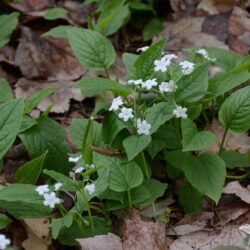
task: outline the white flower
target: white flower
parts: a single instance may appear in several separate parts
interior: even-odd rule
[[[184,75],[188,75],[191,74],[194,69],[195,66],[196,65],[188,61],[184,61],[180,63],[181,69],[182,67],[182,72]]]
[[[47,194],[49,193],[44,194],[44,201],[43,203],[45,206],[49,206],[50,208],[54,208],[56,204],[60,204],[60,202],[61,202],[59,198],[56,197],[56,193],[54,192],[50,192],[52,193]]]
[[[119,109],[119,108],[123,103],[122,97],[121,96],[117,96],[119,97],[113,99],[111,107],[110,106],[109,111],[115,111]]]
[[[213,58],[209,56],[208,52],[204,49],[200,49],[196,51],[196,53],[201,55],[205,58],[210,61],[216,61],[216,58]]]
[[[9,246],[11,242],[10,241],[4,234],[0,234],[0,250],[3,250],[7,248],[7,246]]]
[[[157,71],[166,72],[167,70],[167,68],[170,64],[171,63],[170,60],[166,60],[165,57],[163,57],[159,60],[155,60],[154,63],[155,66],[154,71],[159,72]]]
[[[81,156],[70,156],[68,159],[69,162],[73,162],[74,163],[78,162],[81,158]]]
[[[146,46],[139,48],[135,51],[137,52],[141,52],[139,51],[144,52],[149,48],[149,47],[150,46]]]
[[[186,107],[177,106],[177,108],[173,110],[173,114],[174,114],[176,118],[187,118],[187,113],[186,115],[187,109]]]
[[[121,111],[118,115],[118,117],[122,119],[126,122],[131,118],[132,118],[135,116],[131,113],[134,111],[130,108],[123,107],[121,110]]]
[[[85,187],[86,192],[90,195],[92,195],[95,191],[95,184],[91,183],[93,184],[87,184]]]
[[[151,127],[152,126],[148,123],[147,122],[146,120],[141,121],[141,119],[137,119],[137,132],[139,135],[143,134],[148,135],[150,131]]]
[[[76,174],[83,172],[83,170],[86,168],[82,167],[79,167],[75,169],[74,172]]]
[[[177,59],[178,57],[174,54],[167,54],[169,55],[164,55],[163,58],[168,61],[171,61],[173,59]]]
[[[131,84],[138,85],[142,84],[143,80],[142,82],[142,79],[137,79],[139,80],[128,80],[128,83]]]
[[[239,230],[244,232],[250,235],[250,224],[244,224],[240,226],[239,229]]]
[[[160,92],[174,92],[177,88],[177,86],[174,81],[170,80],[169,82],[162,82],[159,87]]]
[[[49,192],[49,185],[42,185],[40,186],[39,186],[35,189],[38,193],[40,195],[44,195],[44,194]]]
[[[146,88],[148,90],[152,89],[153,86],[157,86],[157,82],[155,77],[154,79],[146,80],[146,81],[142,83],[142,87]]]
[[[62,187],[62,183],[57,183],[53,186],[55,187],[55,191],[57,191]]]
[[[95,167],[94,163],[93,165],[92,163],[89,167],[90,169],[94,169]]]

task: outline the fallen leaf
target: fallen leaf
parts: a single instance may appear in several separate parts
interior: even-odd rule
[[[165,244],[165,224],[161,223],[154,223],[150,221],[143,221],[139,213],[136,209],[132,209],[125,220],[121,230],[122,231],[123,249],[130,250],[160,250],[165,249],[166,245]]]
[[[82,250],[99,250],[103,249],[112,250],[123,250],[122,241],[121,243],[121,238],[114,234],[110,233],[106,234],[108,235],[98,235],[94,237],[91,237],[82,239],[78,239],[76,240],[80,243],[81,247]]]
[[[48,220],[43,218],[44,219],[26,219],[22,222],[27,232],[28,236],[28,238],[24,241],[23,241],[22,245],[25,249],[26,250],[48,250],[48,246],[49,246],[51,242],[50,231],[50,224]]]
[[[234,194],[240,198],[243,201],[249,204],[250,204],[250,190],[247,188],[242,187],[238,181],[234,181],[229,183],[224,187],[223,192],[225,194]]]
[[[22,34],[19,45],[18,45],[15,56],[15,63],[20,69],[24,77],[28,79],[38,79],[61,80],[68,80],[77,79],[87,72],[79,63],[73,54],[66,40],[47,37],[45,38],[39,36],[28,27],[22,27]]]
[[[48,7],[49,5],[49,0],[23,0],[21,1],[9,1],[8,4],[15,9],[21,12],[25,12],[24,13],[32,11],[36,11],[44,9]]]
[[[59,89],[53,94],[43,101],[38,105],[38,109],[42,111],[46,110],[48,106],[52,105],[52,110],[50,111],[57,113],[63,113],[69,109],[70,102],[70,98],[79,101],[84,100],[80,90],[72,87],[74,83],[73,81],[62,80],[58,81],[51,81],[40,82],[36,81],[28,80],[24,78],[20,78],[16,84],[15,95],[17,98],[20,97],[27,98],[36,92],[44,88],[51,87],[55,87]]]

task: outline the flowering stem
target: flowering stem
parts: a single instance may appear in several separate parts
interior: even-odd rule
[[[225,141],[228,130],[228,128],[226,128],[223,135],[219,150],[218,154],[221,155],[221,154],[223,150],[223,148]]]
[[[151,178],[150,177],[150,175],[147,163],[146,162],[145,156],[143,151],[140,153],[143,164],[142,163],[143,166],[144,174],[147,179]]]

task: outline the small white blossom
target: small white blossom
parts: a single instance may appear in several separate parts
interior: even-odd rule
[[[174,92],[177,88],[177,86],[174,81],[170,80],[169,82],[162,82],[159,87],[160,92]]]
[[[167,70],[167,68],[170,64],[171,63],[170,60],[166,60],[165,57],[163,57],[159,60],[155,60],[154,63],[155,66],[154,71],[159,72],[157,71],[166,72]]]
[[[131,118],[132,118],[135,116],[131,113],[134,111],[130,108],[123,107],[121,110],[121,111],[118,115],[118,117],[122,119],[126,122]]]
[[[143,80],[142,82],[142,79],[137,79],[139,80],[128,80],[128,83],[131,84],[138,85],[142,84]]]
[[[180,63],[181,69],[182,67],[182,72],[184,75],[188,75],[192,73],[194,69],[195,66],[196,65],[188,61],[184,61]]]
[[[44,206],[49,206],[50,208],[54,208],[56,204],[60,204],[60,202],[61,202],[59,198],[56,197],[56,193],[54,192],[50,192],[52,193],[47,194],[49,193],[44,194],[44,203],[43,201]]]
[[[173,110],[173,114],[174,114],[176,118],[187,118],[187,113],[186,115],[187,109],[186,107],[177,106],[177,108]]]
[[[91,183],[93,184],[87,184],[85,187],[86,192],[90,195],[92,195],[95,191],[95,184]]]
[[[11,242],[10,241],[4,234],[0,234],[0,250],[3,250],[7,248],[7,246],[9,246]]]
[[[170,61],[174,59],[175,59],[179,58],[174,54],[167,54],[169,55],[164,55],[163,58],[168,61]]]
[[[148,80],[146,80],[146,81],[142,83],[142,87],[146,88],[148,90],[152,89],[153,86],[157,86],[158,82],[157,84],[156,78]]]
[[[208,52],[204,49],[200,49],[196,51],[196,53],[201,55],[206,59],[210,61],[216,61],[216,58],[213,58],[209,56]]]
[[[68,159],[69,162],[73,162],[74,163],[78,162],[81,158],[81,156],[70,156]]]
[[[62,187],[62,183],[57,183],[53,186],[55,187],[55,191],[57,191]]]
[[[122,97],[121,96],[117,96],[119,97],[113,99],[111,106],[109,109],[109,111],[117,111],[119,108],[123,103]]]
[[[38,193],[40,195],[44,195],[44,194],[49,192],[49,185],[42,185],[40,186],[39,186],[35,189]]]
[[[83,172],[83,170],[86,168],[82,167],[79,167],[75,169],[74,173],[77,174]]]
[[[135,51],[139,52],[142,51],[140,52],[145,52],[149,47],[150,46],[145,46],[140,48],[139,48]]]
[[[244,224],[240,226],[239,229],[241,231],[246,233],[250,235],[250,224]]]
[[[151,125],[145,120],[142,121],[141,119],[137,119],[137,133],[140,135],[144,134],[147,135],[149,134],[151,127]]]
[[[94,163],[93,165],[92,163],[89,167],[90,169],[94,169],[95,167]]]

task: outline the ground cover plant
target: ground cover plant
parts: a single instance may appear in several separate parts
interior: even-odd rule
[[[138,48],[137,54],[124,53],[122,57],[126,73],[126,81],[121,81],[119,75],[115,77],[110,74],[110,67],[115,64],[116,52],[111,42],[103,35],[95,30],[66,26],[58,34],[58,27],[42,35],[67,39],[76,58],[88,71],[99,72],[100,77],[84,76],[75,83],[74,87],[80,90],[85,97],[96,97],[96,102],[89,119],[81,118],[73,120],[70,126],[70,136],[74,146],[74,151],[68,142],[64,128],[50,116],[51,105],[37,118],[30,116],[31,112],[46,98],[58,90],[52,87],[43,89],[27,98],[15,98],[6,78],[0,77],[0,149],[1,169],[4,169],[4,157],[13,144],[23,144],[32,159],[19,167],[15,174],[16,183],[8,183],[1,179],[0,198],[0,229],[4,229],[14,220],[20,220],[28,218],[50,218],[52,238],[67,246],[78,246],[77,239],[116,231],[114,220],[117,211],[127,211],[133,207],[142,211],[148,208],[147,216],[155,221],[169,223],[169,210],[155,207],[156,202],[169,195],[177,181],[181,181],[181,185],[176,195],[179,204],[187,214],[201,210],[205,200],[213,204],[218,204],[225,182],[229,179],[244,179],[248,177],[250,160],[249,153],[244,154],[225,150],[224,145],[228,132],[243,133],[250,129],[250,87],[248,83],[250,76],[250,63],[249,56],[242,57],[232,52],[212,47],[193,47],[186,50],[186,59],[180,59],[176,54],[164,53],[168,38],[161,39],[149,46]],[[7,44],[11,34],[17,24],[18,13],[0,16],[0,23],[10,23],[0,34],[0,48]],[[224,133],[219,148],[215,153],[211,148],[216,144],[216,135],[206,128],[216,117],[224,126]],[[159,162],[163,163],[167,178],[163,180],[155,177],[154,170]],[[0,249],[5,249],[12,242],[1,233],[0,238]],[[245,168],[245,175],[235,175],[234,169]],[[222,69],[219,73],[211,75],[211,71],[216,65]]]

